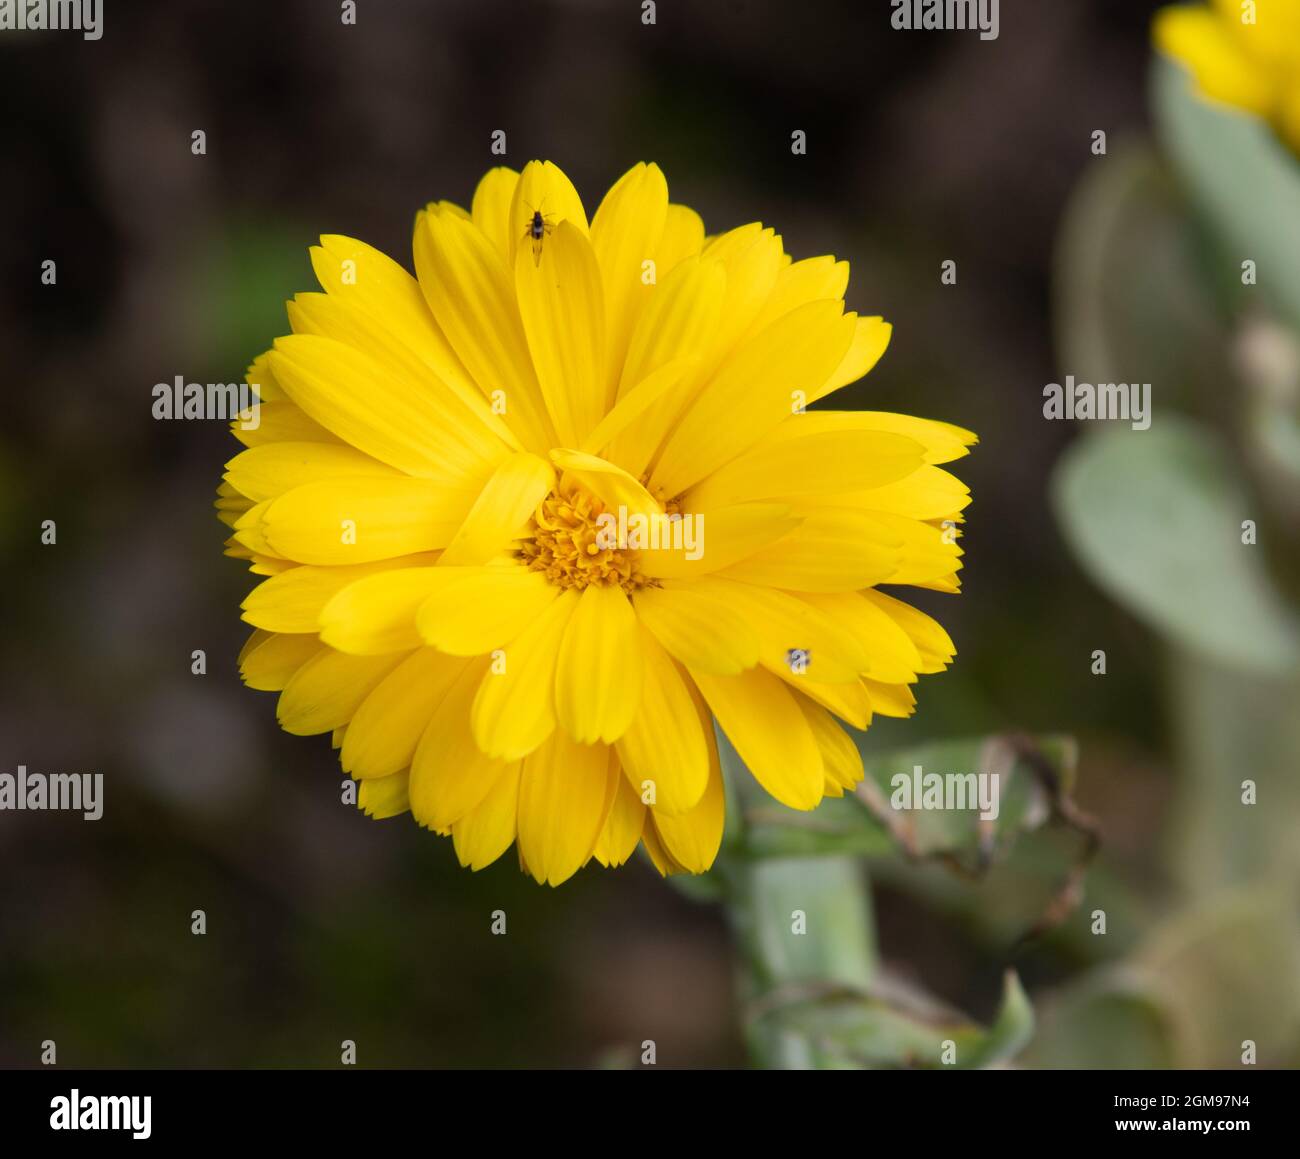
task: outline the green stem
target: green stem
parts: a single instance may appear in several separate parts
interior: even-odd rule
[[[755,1062],[766,1067],[805,1068],[816,1065],[814,1048],[804,1035],[786,1028],[768,1015],[787,1001],[797,1001],[819,991],[838,988],[864,993],[875,979],[876,944],[869,887],[860,863],[849,857],[741,860],[726,866],[730,885],[728,910],[737,946],[740,971],[738,986],[740,1006],[747,1041]]]
[[[740,972],[738,992],[746,1039],[755,1062],[761,1066],[800,1069],[816,1066],[816,1050],[807,1037],[768,1016],[786,1001],[796,1001],[820,990],[842,988],[862,993],[870,987],[876,971],[876,944],[869,887],[860,863],[849,857],[743,860],[727,866],[731,884],[729,913],[738,949]]]
[[[720,735],[720,751],[728,789],[728,837],[717,869],[727,884],[727,907],[739,961],[738,997],[746,1038],[755,1063],[767,1067],[804,1068],[816,1065],[814,1045],[803,1035],[785,1028],[768,1014],[784,1002],[830,987],[865,993],[874,981],[877,968],[877,946],[869,884],[860,860],[849,856],[791,857],[753,857],[746,843],[745,809],[760,792],[727,740]]]

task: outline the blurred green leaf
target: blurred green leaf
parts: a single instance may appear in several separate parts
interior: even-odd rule
[[[1187,911],[1157,929],[1133,964],[1148,975],[1154,988],[1158,986],[1177,1016],[1178,1042],[1183,1065],[1202,1067],[1239,1064],[1243,1041],[1254,1041],[1261,1065],[1294,1051],[1300,1031],[1300,933],[1296,928],[1293,892],[1289,882],[1273,886],[1258,884],[1221,893],[1204,905]]]
[[[1229,669],[1175,649],[1169,661],[1171,718],[1175,728],[1174,756],[1180,773],[1179,792],[1171,806],[1164,852],[1170,871],[1193,896],[1203,896],[1228,884],[1276,880],[1300,883],[1300,843],[1296,837],[1296,819],[1300,814],[1300,710],[1300,672],[1283,681]],[[1256,804],[1243,804],[1243,780],[1253,781]]]
[[[823,1068],[896,1067],[971,1069],[987,1067],[1012,1059],[1032,1037],[1034,1025],[1033,1009],[1014,971],[1006,971],[1000,1008],[993,1024],[987,1029],[941,1006],[928,997],[904,990],[896,984],[865,993],[833,988],[791,987],[773,992],[751,1010],[752,1020],[767,1024],[768,1032],[803,1044],[807,1065]]]
[[[1294,325],[1300,325],[1300,166],[1264,121],[1196,95],[1188,73],[1181,66],[1156,56],[1151,80],[1154,116],[1166,150],[1224,248],[1239,283],[1240,262],[1250,259],[1258,265],[1258,288]]]
[[[1093,579],[1118,601],[1158,631],[1237,667],[1282,673],[1300,662],[1296,623],[1270,584],[1255,546],[1242,544],[1241,522],[1254,514],[1223,448],[1208,431],[1189,420],[1165,414],[1147,431],[1116,430],[1091,434],[1076,442],[1060,460],[1052,486],[1057,516],[1074,551]]]
[[[1082,982],[1042,1008],[1037,1033],[1024,1061],[1032,1067],[1053,1069],[1166,1070],[1176,1066],[1178,1059],[1175,1017],[1157,988],[1123,970],[1114,969],[1086,974]]]
[[[746,875],[743,911],[751,915],[753,925],[745,934],[762,963],[757,975],[763,989],[786,982],[811,980],[853,987],[869,986],[875,971],[874,935],[871,925],[871,908],[862,866],[851,858],[774,858],[751,864]]]
[[[1162,405],[1215,399],[1232,372],[1226,325],[1207,270],[1203,244],[1189,217],[1182,194],[1154,153],[1144,145],[1119,143],[1108,157],[1097,158],[1087,167],[1066,209],[1054,261],[1054,325],[1059,364],[1063,370],[1088,383],[1150,381]]]
[[[1158,926],[1136,954],[1106,971],[1086,976],[1048,1005],[1030,1055],[1033,1065],[1108,1069],[1241,1067],[1244,1043],[1254,1042],[1257,1066],[1288,1066],[1300,1047],[1300,946],[1289,888],[1254,887],[1222,893]]]

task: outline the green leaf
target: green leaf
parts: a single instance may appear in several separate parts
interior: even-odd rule
[[[770,1034],[802,1046],[805,1065],[821,1068],[886,1068],[973,1069],[989,1067],[1012,1058],[1022,1050],[1034,1033],[1033,1009],[1014,971],[1006,971],[1000,1007],[993,1024],[988,1029],[939,1005],[932,998],[903,989],[897,982],[866,993],[831,987],[791,987],[768,994],[751,1012],[751,1018]]]
[[[1169,701],[1175,740],[1173,756],[1180,786],[1167,815],[1168,838],[1165,860],[1170,872],[1190,894],[1201,897],[1228,884],[1273,880],[1300,881],[1300,842],[1296,838],[1296,819],[1300,814],[1300,777],[1296,776],[1300,741],[1300,672],[1283,681],[1231,670],[1175,650],[1169,658]],[[1251,781],[1254,804],[1244,804],[1245,780]]]
[[[1054,324],[1060,369],[1087,383],[1150,381],[1159,406],[1199,404],[1217,400],[1234,371],[1228,356],[1230,344],[1222,306],[1215,296],[1202,234],[1195,229],[1179,187],[1149,147],[1119,142],[1109,156],[1095,159],[1085,170],[1065,212],[1054,261]]]
[[[1241,262],[1248,259],[1258,263],[1258,290],[1295,325],[1300,324],[1300,164],[1263,120],[1198,96],[1186,71],[1173,62],[1157,56],[1151,79],[1154,115],[1163,144],[1206,219],[1223,244],[1224,258],[1239,283]]]
[[[1259,1066],[1288,1066],[1300,1050],[1300,992],[1294,982],[1300,974],[1300,949],[1289,886],[1256,885],[1222,892],[1156,926],[1139,951],[1109,970],[1094,973],[1067,987],[1047,1005],[1029,1060],[1033,1066],[1109,1069],[1240,1067],[1245,1042],[1254,1042]]]
[[[1120,970],[1091,973],[1079,984],[1042,1009],[1038,1032],[1024,1062],[1034,1069],[1168,1070],[1178,1066],[1177,1021],[1162,995],[1145,980],[1134,979]]]
[[[1060,460],[1053,483],[1053,497],[1059,521],[1076,555],[1094,580],[1115,599],[1155,629],[1230,665],[1266,672],[1281,673],[1300,663],[1300,636],[1294,619],[1267,579],[1257,545],[1242,544],[1242,522],[1254,513],[1222,447],[1210,433],[1190,420],[1165,414],[1147,431],[1116,430],[1090,434],[1076,442]]]

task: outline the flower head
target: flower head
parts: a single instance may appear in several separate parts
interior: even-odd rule
[[[953,645],[937,622],[875,586],[887,582],[956,592],[964,485],[938,465],[965,455],[975,436],[952,425],[894,414],[805,409],[868,372],[887,348],[889,325],[844,311],[848,266],[827,256],[792,262],[774,231],[752,223],[708,239],[698,214],[672,203],[658,167],[638,164],[607,193],[590,223],[573,185],[554,164],[532,162],[520,173],[499,167],[482,178],[468,212],[445,201],[425,207],[414,226],[414,275],[361,241],[326,235],[311,256],[324,293],[302,293],[287,305],[292,331],[249,367],[262,399],[256,428],[234,427],[246,449],[229,461],[217,505],[234,532],[227,549],[265,579],[244,601],[244,619],[256,627],[240,658],[250,687],[280,691],[278,719],[293,734],[331,733],[365,811],[381,818],[409,810],[420,824],[452,837],[461,863],[479,869],[516,843],[522,866],[538,880],[558,884],[590,860],[621,865],[641,842],[662,873],[706,871],[722,840],[723,795],[713,718],[772,796],[799,810],[853,787],[864,775],[858,752],[839,722],[866,729],[874,713],[909,716],[917,675],[946,668]]]
[[[1207,4],[1168,7],[1157,12],[1153,32],[1157,48],[1186,65],[1204,95],[1267,120],[1293,151],[1300,154],[1300,0],[1213,0]]]

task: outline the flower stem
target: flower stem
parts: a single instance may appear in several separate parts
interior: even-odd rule
[[[864,993],[871,986],[876,970],[876,942],[868,881],[858,860],[848,857],[820,857],[812,858],[738,859],[728,863],[728,910],[739,957],[738,997],[747,1041],[756,1064],[772,1067],[805,1068],[816,1065],[813,1044],[801,1033],[784,1027],[768,1015],[788,1001],[798,1001],[818,992],[843,989]]]

